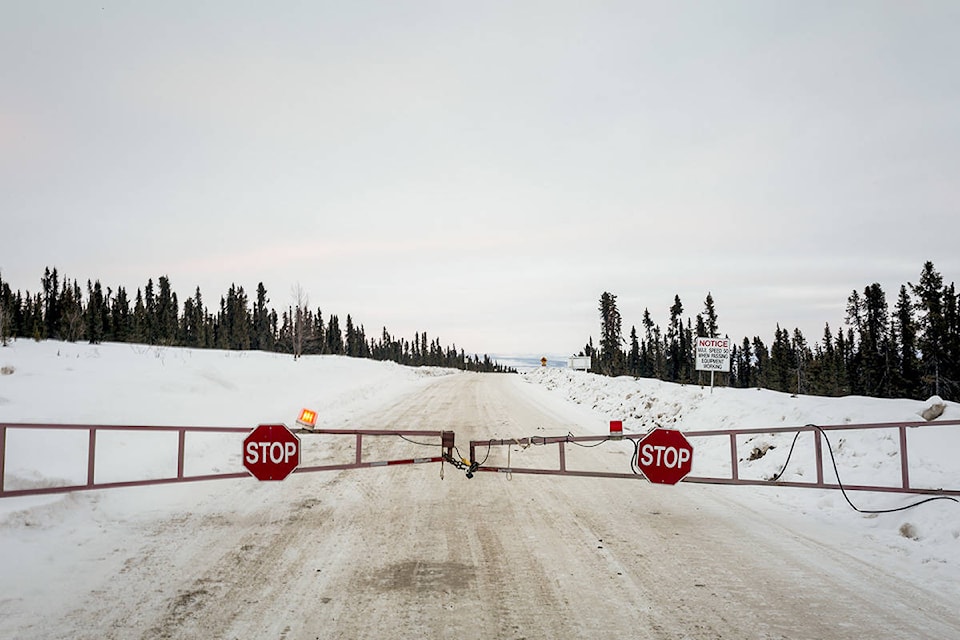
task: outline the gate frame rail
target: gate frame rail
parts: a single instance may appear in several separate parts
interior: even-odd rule
[[[682,431],[687,438],[693,440],[702,437],[729,437],[731,477],[687,476],[681,482],[704,484],[767,486],[898,493],[946,496],[960,496],[960,489],[939,489],[912,487],[910,483],[907,430],[928,427],[960,427],[960,420],[851,424],[822,426],[816,425],[738,429]],[[899,436],[900,486],[880,486],[825,482],[823,462],[823,432],[872,430],[873,429],[897,429]],[[798,432],[813,432],[817,475],[816,482],[805,482],[741,478],[737,445],[739,436]],[[620,435],[566,436],[536,436],[514,439],[470,440],[470,459],[476,461],[476,448],[514,445],[521,446],[557,444],[559,452],[559,467],[550,469],[503,466],[478,466],[476,471],[487,472],[602,478],[645,479],[642,474],[567,469],[565,443],[636,440],[646,437],[646,432]]]
[[[728,436],[730,440],[731,478],[689,476],[683,481],[695,483],[734,485],[772,486],[895,493],[947,496],[960,496],[960,489],[928,488],[912,487],[910,482],[907,429],[939,427],[960,427],[960,420],[930,421],[828,425],[807,425],[796,427],[781,427],[696,431],[684,432],[688,438]],[[882,485],[862,485],[842,483],[825,482],[823,461],[823,432],[861,431],[876,429],[896,429],[898,433],[900,467],[900,486]],[[737,436],[798,432],[812,432],[814,437],[814,447],[816,470],[816,482],[805,482],[741,478],[739,472],[739,461],[737,453]]]
[[[0,423],[0,498],[29,496],[115,488],[133,487],[224,479],[236,479],[254,477],[248,471],[194,475],[185,475],[186,433],[225,433],[250,434],[252,427],[143,426],[139,425],[100,425],[21,423]],[[14,430],[88,431],[85,483],[9,490],[4,489],[6,458],[7,431]],[[149,479],[103,482],[96,482],[96,451],[97,433],[106,431],[149,432],[174,432],[178,434],[176,475]],[[440,438],[442,442],[431,446],[443,447],[449,454],[453,448],[453,431],[399,430],[298,429],[294,429],[295,434],[340,435],[356,435],[354,462],[328,465],[299,466],[291,473],[302,473],[437,462],[444,462],[444,456],[435,456],[394,460],[362,461],[362,441],[365,436],[407,436],[428,438],[433,437]]]

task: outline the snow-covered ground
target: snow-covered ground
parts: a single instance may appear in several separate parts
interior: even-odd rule
[[[669,383],[628,377],[610,378],[558,368],[539,368],[524,374],[526,378],[573,402],[589,408],[612,420],[622,420],[627,432],[645,432],[656,427],[680,428],[695,446],[694,476],[730,477],[730,451],[727,437],[696,438],[696,431],[796,426],[923,422],[922,411],[933,404],[945,404],[944,412],[935,422],[960,420],[960,405],[935,398],[924,401],[856,397],[830,398],[787,394],[763,389],[737,389]],[[852,510],[839,491],[768,487],[741,487],[736,498],[761,504],[769,500],[827,523],[877,539],[897,554],[911,558],[917,565],[931,565],[943,577],[960,580],[960,502],[937,500],[909,510],[883,514],[860,514]],[[876,486],[901,486],[898,430],[892,429],[829,432],[842,483]],[[740,478],[769,479],[784,469],[783,481],[815,482],[816,474],[813,435],[802,434],[784,471],[794,434],[780,433],[739,437]],[[908,429],[909,474],[911,487],[960,490],[960,425]],[[922,496],[903,494],[848,492],[853,504],[864,510],[894,509],[926,499]],[[837,478],[824,447],[824,481],[836,482]]]
[[[147,425],[252,426],[263,422],[293,424],[301,407],[317,410],[319,427],[374,428],[372,424],[356,425],[353,420],[426,388],[439,376],[464,375],[450,370],[408,368],[389,363],[330,356],[305,357],[296,362],[285,355],[178,349],[115,344],[94,345],[20,341],[0,350],[0,423],[74,423]],[[71,602],[72,594],[99,586],[111,571],[127,571],[109,558],[133,543],[127,538],[138,523],[166,518],[178,510],[223,519],[223,512],[249,513],[248,492],[223,489],[237,481],[265,496],[280,491],[268,483],[242,480],[49,496],[0,499],[0,637],[16,637],[18,629],[30,627],[50,602]],[[626,378],[611,379],[547,366],[523,373],[521,385],[533,402],[549,406],[576,435],[602,432],[609,419],[621,419],[628,431],[643,432],[655,426],[676,427],[689,434],[696,446],[694,475],[729,475],[729,442],[696,437],[697,430],[918,421],[930,401],[800,397],[763,390],[713,389]],[[826,537],[869,541],[859,558],[895,573],[908,571],[913,582],[925,583],[951,597],[960,592],[960,504],[944,499],[896,513],[873,515],[853,512],[837,491],[768,487],[726,487],[721,496],[754,511],[809,517]],[[8,430],[3,485],[8,489],[81,481],[86,457],[86,439],[66,432],[44,433]],[[895,429],[831,435],[843,482],[895,485],[901,473]],[[924,428],[910,431],[910,472],[913,485],[957,489],[960,484],[960,427]],[[131,479],[169,473],[171,441],[137,435],[105,442],[97,476]],[[740,457],[749,458],[755,449],[766,453],[740,467],[743,477],[769,477],[783,465],[793,436],[769,434],[740,440]],[[242,470],[237,437],[203,440],[188,450],[187,468],[226,473]],[[790,480],[813,479],[812,439],[802,437],[783,478]],[[894,508],[918,501],[920,496],[855,492],[850,497],[864,509]],[[960,405],[948,403],[940,420],[960,420]],[[506,424],[497,437],[521,437],[543,433],[514,432]],[[476,478],[470,488],[483,491],[484,477]]]

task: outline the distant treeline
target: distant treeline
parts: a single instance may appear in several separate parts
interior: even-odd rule
[[[954,282],[946,286],[931,261],[924,264],[917,284],[901,285],[892,312],[880,284],[873,283],[860,292],[854,289],[848,298],[844,326],[833,332],[827,322],[821,339],[810,344],[799,329],[790,330],[777,326],[769,349],[760,337],[745,338],[733,348],[730,373],[718,375],[719,383],[735,387],[760,387],[787,392],[830,396],[859,395],[889,398],[925,398],[935,394],[947,400],[960,400],[960,310]],[[579,355],[592,355],[593,371],[607,375],[630,375],[683,383],[700,382],[704,374],[695,370],[694,338],[699,337],[722,337],[712,296],[708,292],[703,311],[693,319],[684,316],[680,296],[675,297],[666,331],[652,321],[648,308],[644,310],[640,336],[632,326],[627,343],[622,336],[622,322],[614,295],[604,291],[600,300],[601,329],[599,346],[594,346],[592,337]]]
[[[469,355],[455,346],[442,347],[439,339],[429,339],[426,332],[417,332],[411,341],[391,336],[384,326],[379,336],[367,338],[363,324],[357,326],[349,313],[342,329],[338,315],[331,314],[325,320],[319,308],[314,311],[307,307],[307,298],[299,286],[293,291],[297,302],[278,313],[268,306],[270,302],[264,285],[259,283],[252,303],[242,286],[232,285],[211,313],[198,288],[193,296],[180,303],[166,276],[160,276],[155,284],[152,278],[131,298],[124,287],[104,289],[99,280],[86,282],[86,289],[48,266],[43,273],[40,292],[14,292],[0,276],[0,342],[5,345],[10,338],[53,339],[91,342],[123,342],[156,345],[291,353],[295,358],[307,354],[329,354],[393,361],[403,365],[447,367],[473,371],[498,372],[514,371],[496,363],[488,356]]]

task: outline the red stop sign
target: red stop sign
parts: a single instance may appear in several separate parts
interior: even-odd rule
[[[300,461],[300,443],[298,437],[282,424],[258,425],[245,439],[243,445],[243,464],[251,474],[260,480],[283,480],[296,469]]]
[[[638,442],[637,466],[650,482],[665,484],[675,484],[689,474],[692,468],[693,447],[681,432],[676,430],[659,428],[652,431]]]

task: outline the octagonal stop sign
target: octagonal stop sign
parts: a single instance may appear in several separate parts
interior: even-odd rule
[[[659,428],[652,431],[639,441],[638,445],[637,462],[638,467],[651,483],[676,484],[691,472],[693,447],[682,433],[676,430]]]
[[[257,426],[243,441],[243,462],[246,469],[259,480],[283,480],[296,469],[300,461],[300,441],[284,424],[264,424]]]

